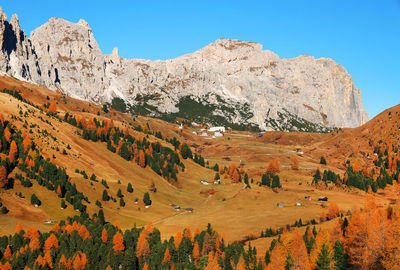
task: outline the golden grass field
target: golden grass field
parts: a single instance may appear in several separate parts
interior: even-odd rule
[[[21,89],[23,97],[40,106],[46,102],[46,96],[58,102],[58,112],[62,115],[67,112],[88,118],[95,117],[99,119],[113,118],[116,125],[121,126],[135,125],[148,123],[152,130],[161,131],[164,136],[171,137],[175,136],[182,142],[188,143],[194,151],[204,156],[211,167],[217,162],[220,167],[234,163],[238,165],[241,161],[244,169],[254,181],[250,189],[244,189],[244,185],[231,183],[230,179],[222,179],[221,185],[201,185],[200,180],[205,179],[212,182],[216,171],[202,167],[190,160],[184,160],[185,171],[178,174],[179,183],[172,185],[148,168],[143,169],[133,162],[128,162],[119,156],[108,151],[104,143],[83,140],[77,133],[75,127],[48,117],[36,109],[17,100],[6,94],[0,93],[0,112],[7,118],[29,110],[29,117],[23,119],[29,126],[35,123],[38,127],[32,129],[32,137],[46,158],[55,155],[55,164],[66,168],[72,182],[77,185],[77,189],[89,197],[88,211],[91,215],[100,209],[93,203],[101,198],[104,187],[100,182],[105,178],[110,188],[107,192],[116,198],[117,189],[121,188],[126,204],[124,208],[119,208],[119,202],[102,202],[106,219],[112,222],[118,221],[123,229],[144,225],[151,221],[160,229],[164,239],[187,227],[192,229],[203,228],[209,223],[218,231],[222,232],[228,241],[242,240],[246,235],[257,234],[269,227],[277,228],[293,223],[300,218],[304,221],[318,219],[322,211],[328,211],[316,200],[320,196],[327,196],[330,202],[336,202],[343,212],[363,205],[365,192],[332,187],[324,189],[311,186],[312,176],[317,168],[327,168],[343,174],[344,162],[351,152],[355,153],[354,159],[361,158],[357,150],[365,145],[372,135],[362,136],[365,129],[346,129],[338,133],[322,134],[267,132],[260,138],[257,133],[228,131],[222,138],[205,138],[193,135],[193,128],[178,129],[178,125],[164,122],[158,119],[137,117],[134,122],[133,117],[116,112],[97,116],[97,112],[101,110],[100,106],[68,98],[66,104],[61,101],[62,95],[44,88],[0,76],[0,89],[7,88]],[[35,183],[32,188],[24,188],[17,181],[13,190],[0,190],[0,199],[10,210],[9,214],[0,216],[0,235],[13,233],[18,222],[26,226],[34,226],[48,231],[52,227],[42,222],[49,217],[58,221],[76,213],[70,204],[64,211],[60,207],[60,198],[54,193]],[[283,187],[277,191],[256,185],[262,177],[256,174],[259,168],[264,172],[269,161],[277,157],[281,164],[280,180]],[[377,195],[377,202],[382,205],[388,205],[389,199],[399,195],[399,188],[396,184]],[[146,210],[142,202],[143,195],[153,180],[158,192],[151,193],[152,207]],[[75,173],[75,169],[85,170],[89,177],[93,173],[97,176],[98,184],[83,178],[81,174]],[[33,192],[42,200],[42,206],[36,208],[30,204],[30,197]],[[259,249],[268,248],[270,239],[260,239],[252,242]],[[194,213],[179,212],[172,209],[171,204],[179,205],[183,209],[187,207],[194,208]],[[291,170],[291,158],[296,155],[300,163],[300,170]],[[216,189],[214,195],[204,196],[200,193],[210,188]],[[328,166],[319,165],[319,158],[323,155],[327,158]],[[46,130],[55,137],[57,141],[38,133]],[[130,194],[125,191],[129,182],[133,184],[134,192]],[[22,131],[24,122],[12,120],[14,124]],[[68,144],[71,148],[66,155],[61,154]],[[284,202],[285,208],[277,208],[277,202]],[[21,192],[25,198],[19,198],[15,192]],[[42,121],[39,117],[51,122],[52,126]],[[304,196],[311,196],[311,201],[304,200]],[[157,141],[156,137],[150,136],[150,140]],[[139,203],[135,205],[135,198],[139,198]],[[294,206],[299,201],[303,206]]]

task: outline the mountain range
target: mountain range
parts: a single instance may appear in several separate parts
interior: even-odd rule
[[[114,49],[111,55],[103,54],[88,23],[82,19],[77,24],[58,18],[53,18],[32,32],[29,38],[20,27],[17,14],[8,21],[6,14],[0,11],[0,71],[10,76],[38,84],[72,97],[100,104],[111,104],[116,100],[124,100],[130,113],[143,115],[156,113],[167,119],[182,117],[197,122],[205,122],[212,125],[222,125],[239,129],[246,129],[250,126],[264,130],[307,131],[326,132],[334,128],[349,127],[357,127],[368,121],[369,117],[362,104],[361,91],[355,86],[352,78],[343,66],[328,58],[316,58],[306,55],[284,60],[274,53],[263,49],[261,44],[231,39],[220,39],[193,53],[167,60],[126,59],[118,55],[118,48]]]

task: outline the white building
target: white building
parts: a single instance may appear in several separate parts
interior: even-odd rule
[[[219,126],[221,127],[212,127],[207,131],[211,132],[215,132],[217,131],[221,132],[225,132],[225,127]]]
[[[216,131],[215,133],[214,131],[214,136],[217,137],[223,137],[224,136],[223,133],[222,133],[218,131]]]

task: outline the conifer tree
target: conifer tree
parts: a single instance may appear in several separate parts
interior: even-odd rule
[[[128,183],[127,190],[128,193],[132,193],[133,192],[133,188],[131,183]]]
[[[105,201],[109,201],[110,198],[107,192],[107,190],[104,190],[102,196],[102,200]]]
[[[330,251],[328,246],[324,243],[321,248],[320,252],[319,252],[317,261],[316,262],[316,270],[329,270],[331,269],[332,259]]]
[[[150,196],[148,192],[144,193],[143,201],[146,206],[149,205],[151,205],[152,201],[151,202]]]
[[[335,270],[343,270],[347,269],[348,265],[346,256],[344,251],[344,247],[340,241],[341,240],[336,240],[334,246],[334,253],[333,258],[334,262]]]

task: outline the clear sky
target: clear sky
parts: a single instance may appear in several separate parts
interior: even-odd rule
[[[113,47],[118,47],[120,55],[126,58],[165,59],[173,58],[199,49],[219,38],[232,38],[261,43],[265,49],[272,50],[282,58],[289,58],[304,54],[331,58],[344,66],[353,77],[356,85],[361,89],[365,108],[372,117],[385,109],[400,103],[400,0],[269,0],[259,1],[247,0],[239,1],[211,0],[154,1],[146,0],[136,1],[48,0],[44,1],[20,0],[0,0],[0,4],[10,20],[12,14],[17,13],[22,27],[28,35],[33,30],[44,23],[51,17],[59,17],[76,23],[82,17],[88,22],[103,53],[111,53]]]

